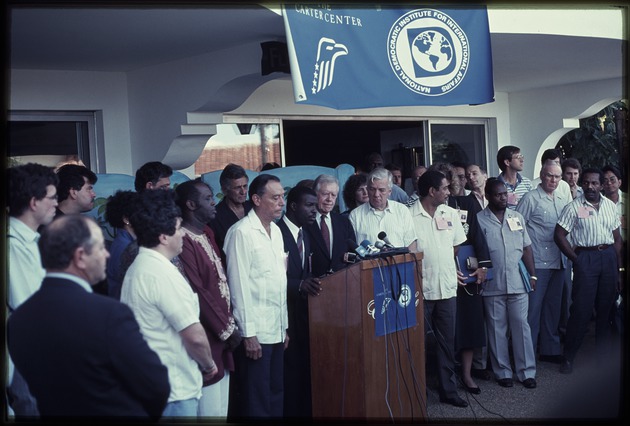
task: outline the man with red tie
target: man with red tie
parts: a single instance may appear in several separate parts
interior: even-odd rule
[[[313,187],[317,195],[317,211],[315,223],[309,225],[305,227],[311,242],[312,255],[311,259],[312,275],[318,277],[344,268],[347,264],[343,261],[344,253],[352,250],[356,247],[350,247],[348,240],[355,241],[355,235],[354,230],[347,217],[333,211],[339,192],[339,182],[334,176],[322,174],[316,178]]]

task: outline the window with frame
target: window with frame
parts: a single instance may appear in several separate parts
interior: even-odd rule
[[[97,127],[96,113],[92,111],[61,111],[49,112],[27,111],[10,111],[8,115],[7,128],[7,156],[8,166],[34,162],[52,167],[58,167],[66,163],[77,163],[82,164],[98,173],[104,171],[104,156],[102,148],[97,143],[96,131]]]
[[[431,160],[430,164],[438,162],[462,162],[466,164],[476,164],[487,170],[487,127],[485,122],[473,122],[451,121],[445,122],[429,120],[428,132],[430,141],[429,146],[430,151],[428,156]]]

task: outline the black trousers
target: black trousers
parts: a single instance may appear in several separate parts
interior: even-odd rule
[[[606,354],[611,350],[612,338],[612,329],[609,321],[617,291],[618,275],[618,269],[616,253],[613,245],[602,251],[592,250],[582,250],[577,252],[577,259],[573,264],[573,279],[572,300],[565,338],[564,355],[569,361],[573,361],[582,343],[594,310],[596,315],[596,337],[597,353],[605,358]]]
[[[237,409],[233,417],[248,419],[256,418],[279,419],[283,417],[284,382],[283,375],[284,365],[284,343],[262,344],[262,357],[256,360],[246,357],[243,343],[234,351],[235,365],[234,378],[236,382],[236,391],[233,397],[237,398],[236,405]]]

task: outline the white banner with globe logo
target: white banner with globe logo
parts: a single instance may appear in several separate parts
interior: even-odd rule
[[[283,6],[283,10],[295,97],[296,102],[343,109],[392,106],[482,104],[494,101],[491,51],[487,12],[484,6],[438,9],[418,6],[409,8],[367,6],[342,8],[333,4],[292,4]]]

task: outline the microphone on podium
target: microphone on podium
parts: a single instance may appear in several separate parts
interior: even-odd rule
[[[383,231],[382,231],[378,234],[378,238],[384,242],[384,247],[387,248],[395,248],[395,247],[389,240],[386,233]]]
[[[380,252],[381,251],[377,248],[367,240],[364,240],[361,244],[361,246],[365,248],[368,256],[370,255],[374,255]]]
[[[367,254],[367,249],[362,246],[357,244],[354,240],[350,239],[347,240],[348,248],[349,252],[354,252],[359,258],[363,259]]]
[[[383,247],[380,252],[388,256],[392,256],[398,254],[404,254],[409,253],[409,249],[406,247],[395,247],[388,238],[386,232],[382,231],[378,234],[378,238],[384,242]]]

